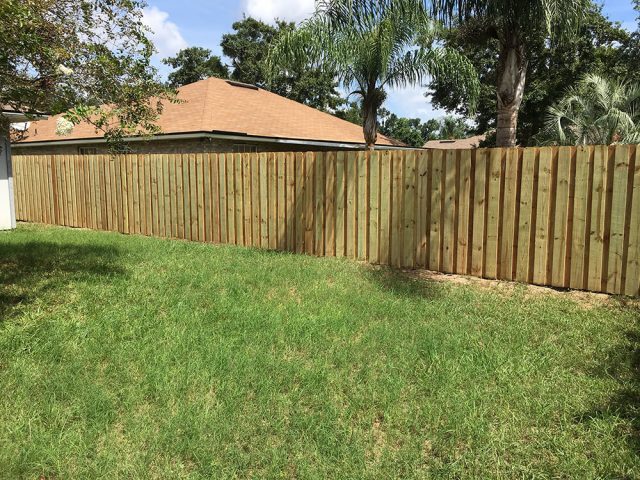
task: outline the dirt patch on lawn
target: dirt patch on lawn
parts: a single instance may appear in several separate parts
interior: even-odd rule
[[[478,288],[491,290],[510,295],[517,291],[524,293],[524,298],[536,298],[549,295],[567,298],[574,301],[584,307],[589,309],[598,307],[619,305],[623,303],[627,305],[633,304],[640,307],[640,299],[591,292],[525,284],[501,280],[493,280],[454,274],[447,274],[425,270],[401,270],[404,274],[411,278],[460,285],[470,285]]]

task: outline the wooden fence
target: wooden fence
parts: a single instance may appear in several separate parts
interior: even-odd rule
[[[636,146],[598,147],[581,147],[467,150],[233,154],[89,156],[17,156],[13,157],[18,220],[209,242],[236,244],[330,256],[343,256],[385,264],[595,291],[638,295],[640,286],[640,160]]]

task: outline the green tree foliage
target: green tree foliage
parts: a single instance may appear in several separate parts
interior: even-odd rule
[[[268,79],[264,61],[270,46],[276,37],[283,32],[290,32],[295,30],[295,24],[278,21],[275,26],[270,25],[250,17],[232,24],[234,32],[223,35],[221,45],[224,55],[231,59],[232,72],[231,78],[237,81],[259,86],[285,97],[325,111],[334,109],[343,102],[336,90],[335,72],[314,68],[307,64],[300,64],[282,71]]]
[[[154,48],[146,37],[146,31],[141,22],[143,2],[137,0],[4,0],[0,4],[0,103],[19,109],[55,114],[73,108],[66,117],[72,122],[88,121],[105,134],[107,140],[118,140],[127,135],[142,135],[158,131],[155,121],[163,100],[171,98],[170,93],[156,80],[156,71],[149,63]]]
[[[219,57],[212,54],[211,50],[200,47],[189,47],[178,52],[176,56],[163,59],[163,63],[170,66],[175,70],[168,74],[169,84],[173,87],[178,87],[211,77],[225,78],[229,78],[229,71],[226,65],[224,65]]]
[[[335,110],[334,115],[342,119],[358,125],[362,126],[363,122],[362,115],[362,110],[359,102],[353,101],[346,101],[343,107]]]
[[[451,116],[446,116],[440,120],[437,136],[433,139],[440,139],[445,140],[466,138],[470,133],[470,129],[469,127],[462,118]]]
[[[493,70],[496,99],[493,110],[496,116],[496,142],[498,146],[515,146],[518,116],[524,94],[530,62],[539,49],[547,45],[553,48],[560,46],[574,36],[591,4],[591,0],[425,0],[436,14],[449,25],[460,27],[461,35],[476,44],[476,48],[490,47],[489,51],[477,51],[478,55],[487,55],[491,58],[484,58],[490,63]]]
[[[634,7],[638,15],[637,19],[638,23],[636,31],[631,34],[628,41],[624,42],[621,48],[621,54],[622,60],[628,69],[628,78],[637,78],[640,74],[640,0],[633,0]]]
[[[449,116],[439,119],[433,119],[423,122],[417,118],[410,118],[400,117],[382,108],[379,115],[380,119],[379,129],[380,133],[414,147],[422,147],[428,140],[445,139],[466,138],[469,134],[469,128],[463,119],[457,117]]]
[[[414,119],[399,117],[383,108],[379,112],[379,132],[389,137],[400,141],[410,146],[417,147],[422,147],[425,142],[421,128],[422,124],[419,118]]]
[[[360,98],[363,115],[363,130],[366,143],[370,147],[375,144],[377,137],[377,114],[386,97],[386,89],[421,83],[428,75],[439,77],[446,76],[462,88],[468,89],[470,97],[474,96],[477,79],[471,64],[454,50],[439,45],[437,41],[438,29],[419,0],[335,0],[319,3],[313,16],[301,24],[299,28],[290,30],[279,36],[269,53],[269,66],[272,75],[285,71],[298,65],[310,63],[316,67],[336,72],[340,85]]]
[[[541,142],[559,145],[575,145],[586,144],[607,145],[617,143],[640,143],[640,84],[615,80],[591,74],[584,77],[576,86],[569,89],[564,97],[555,105],[549,108],[546,120],[546,128],[540,135]]]
[[[599,6],[591,5],[585,15],[577,34],[557,44],[552,44],[542,37],[536,40],[535,48],[530,49],[526,71],[527,83],[519,113],[516,135],[520,144],[527,145],[535,143],[535,137],[544,127],[545,116],[548,108],[562,97],[567,87],[588,73],[606,74],[615,77],[624,77],[634,63],[623,58],[619,46],[629,43],[629,33],[603,16]],[[446,38],[447,45],[458,50],[469,58],[479,73],[481,85],[477,111],[471,113],[465,105],[465,93],[453,84],[442,79],[434,79],[429,85],[433,105],[475,120],[478,133],[485,133],[496,129],[495,106],[498,58],[495,52],[499,49],[499,42],[495,39],[480,42],[474,29],[468,25],[451,31]]]

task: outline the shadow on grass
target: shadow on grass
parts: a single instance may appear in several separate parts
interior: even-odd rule
[[[382,289],[393,294],[405,297],[410,297],[431,298],[442,295],[442,291],[441,286],[434,281],[418,277],[414,272],[401,270],[390,267],[382,266],[374,266],[367,268],[366,275],[369,281],[377,285]]]
[[[118,263],[119,252],[116,248],[103,246],[63,244],[37,241],[19,244],[4,244],[0,250],[0,319],[7,319],[21,306],[47,294],[47,292],[57,290],[64,294],[64,286],[73,281],[83,281],[91,282],[106,276],[124,275],[125,271]]]
[[[611,348],[606,357],[607,363],[593,373],[600,377],[615,378],[619,386],[606,403],[590,411],[584,413],[578,417],[578,421],[587,423],[595,419],[605,419],[614,416],[623,420],[627,427],[620,433],[626,436],[629,449],[635,456],[640,456],[640,307],[636,305],[626,305],[625,308],[634,309],[634,321],[630,327],[625,333],[625,341]]]

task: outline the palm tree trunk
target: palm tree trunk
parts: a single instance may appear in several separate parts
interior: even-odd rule
[[[516,38],[510,42],[503,44],[498,60],[497,97],[497,122],[496,147],[516,147],[516,133],[519,109],[522,101],[526,78],[527,62],[522,43]]]
[[[368,96],[363,99],[362,113],[363,117],[363,128],[364,138],[368,149],[373,149],[377,140],[377,114],[379,106],[373,97]]]

